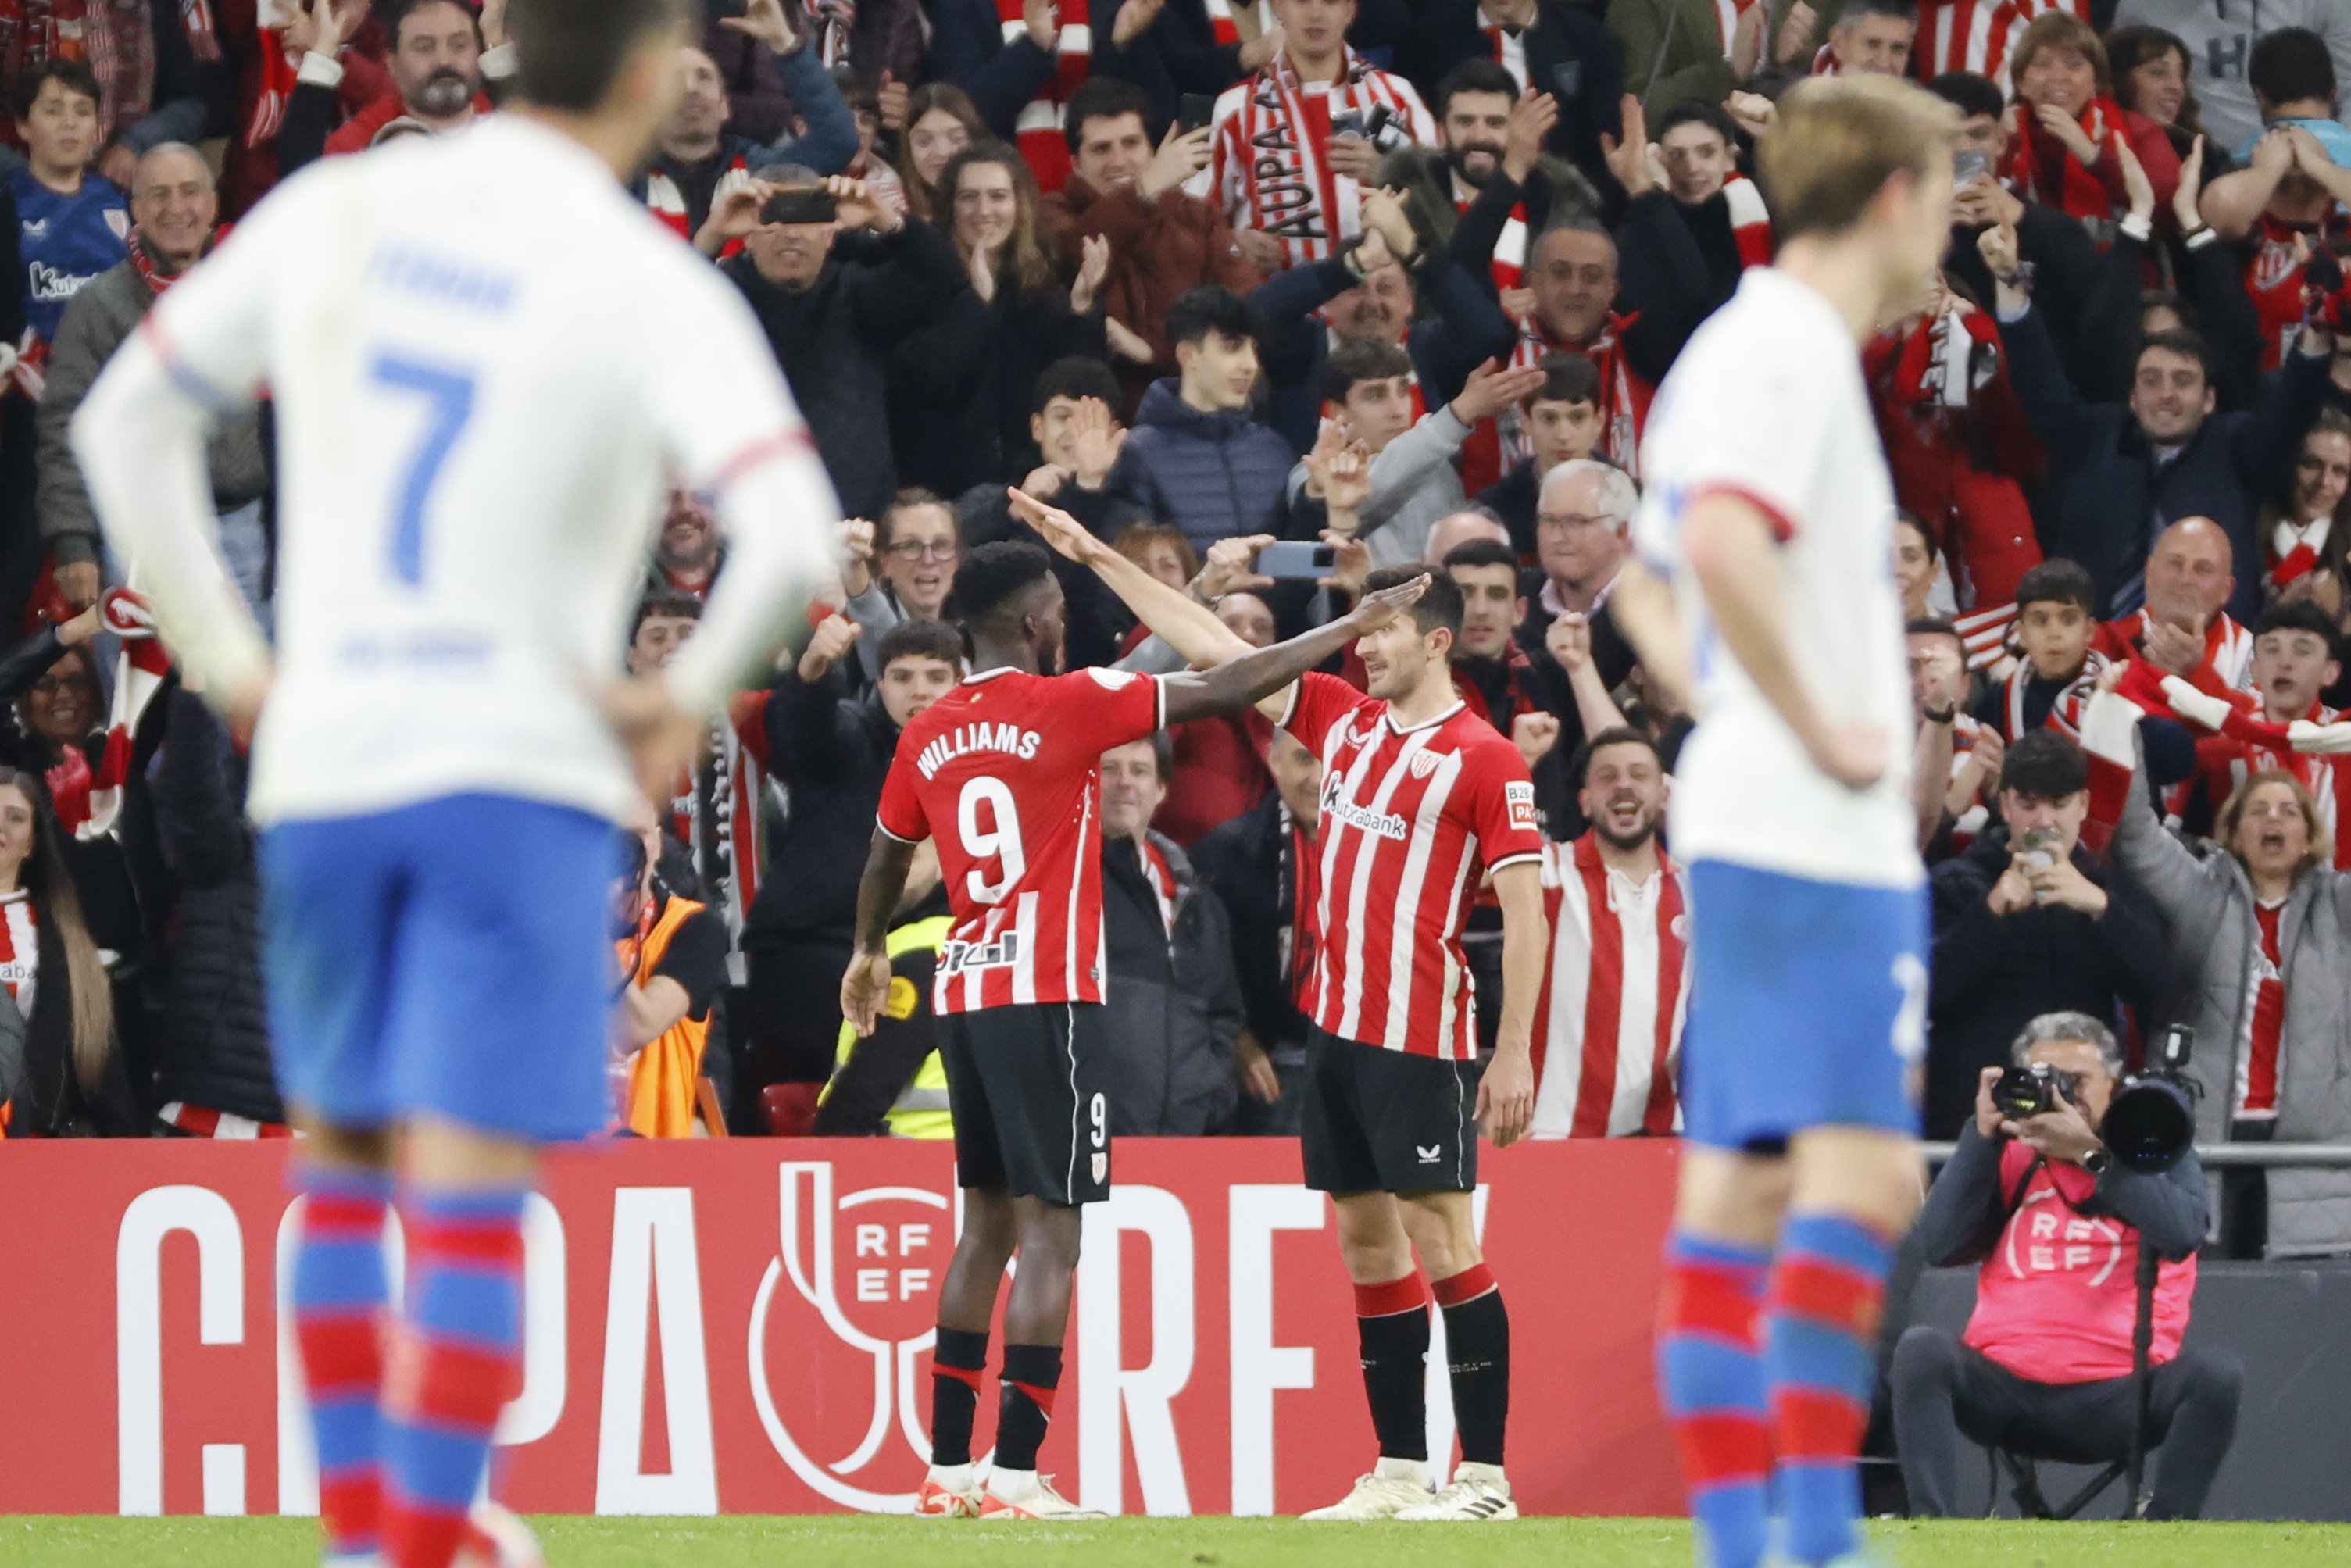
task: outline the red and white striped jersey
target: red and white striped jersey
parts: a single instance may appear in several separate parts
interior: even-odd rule
[[[1963,70],[1985,76],[2007,92],[2009,54],[2026,26],[2042,13],[2059,10],[2088,21],[2086,0],[1920,0],[1912,69],[1921,81],[1947,72]]]
[[[1537,1082],[1531,1136],[1580,1137],[1670,1134],[1679,1125],[1676,1078],[1688,990],[1687,887],[1683,872],[1656,850],[1657,871],[1639,883],[1604,865],[1593,832],[1573,842],[1544,847],[1543,876],[1550,936],[1548,963],[1533,1026],[1533,1062]]]
[[[37,921],[29,895],[22,890],[0,895],[0,986],[4,986],[22,1014],[29,1018],[34,1006],[38,969]]]
[[[1522,287],[1530,238],[1528,214],[1523,200],[1514,205],[1496,242],[1489,265],[1490,274],[1498,288],[1510,289]],[[1452,180],[1457,216],[1465,214],[1479,193],[1454,173]]]
[[[1071,169],[1071,157],[1063,129],[1066,101],[1087,77],[1091,60],[1091,32],[1088,0],[1057,0],[1056,73],[1031,101],[1022,107],[1015,120],[1016,141],[1041,190],[1049,193],[1061,189]],[[997,0],[1003,42],[1008,46],[1028,36],[1022,0]]]
[[[1320,930],[1324,934],[1307,1009],[1319,1028],[1338,1038],[1442,1060],[1468,1060],[1476,1051],[1474,987],[1458,937],[1482,868],[1486,873],[1540,857],[1545,841],[1538,827],[1531,779],[1514,744],[1458,701],[1436,716],[1405,728],[1397,726],[1386,703],[1319,672],[1301,678],[1280,726],[1322,758]]]
[[[934,1009],[940,1014],[1037,1003],[1100,1002],[1103,976],[1099,759],[1103,751],[1149,736],[1164,725],[1164,693],[1157,679],[1108,669],[1088,669],[1052,678],[1001,666],[974,674],[911,721],[902,733],[881,797],[877,821],[882,831],[906,843],[934,838],[955,923],[935,972]]]
[[[1261,229],[1282,242],[1289,266],[1325,259],[1361,227],[1358,183],[1331,168],[1325,156],[1333,113],[1353,112],[1367,119],[1383,107],[1422,145],[1437,141],[1435,120],[1407,80],[1371,66],[1349,49],[1336,82],[1304,84],[1285,53],[1217,99],[1210,163],[1185,187],[1223,212],[1236,229]]]

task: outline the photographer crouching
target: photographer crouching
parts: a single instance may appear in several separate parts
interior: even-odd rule
[[[2125,1066],[2113,1033],[2086,1013],[2053,1011],[2029,1022],[2011,1049],[2014,1067],[1982,1071],[1973,1118],[1927,1197],[1915,1237],[1930,1265],[1980,1263],[1975,1307],[1962,1336],[1921,1324],[1903,1334],[1890,1367],[1896,1445],[1914,1517],[1953,1516],[1960,1436],[2031,1458],[2091,1465],[2125,1460],[2138,1398],[2133,1375],[2138,1250],[2142,1239],[2159,1260],[2153,1294],[2146,1451],[2162,1448],[2148,1518],[2197,1518],[2233,1435],[2243,1371],[2227,1352],[2182,1351],[2209,1210],[2205,1175],[2187,1140],[2184,1092],[2177,1146],[2150,1160],[2136,1146],[2118,1155],[2101,1137]],[[2133,1080],[2140,1105],[2164,1090]]]

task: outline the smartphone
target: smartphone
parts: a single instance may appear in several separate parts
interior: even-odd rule
[[[1980,150],[1964,150],[1955,153],[1954,172],[1955,183],[1962,186],[1984,173],[1988,166],[1987,155]]]
[[[1208,126],[1213,119],[1216,99],[1213,94],[1185,93],[1179,96],[1178,127],[1181,133],[1188,134]]]
[[[2059,841],[2059,834],[2054,828],[2034,828],[2023,834],[2019,841],[2019,858],[2045,869],[2055,864],[2055,846]]]
[[[1257,553],[1253,570],[1259,573],[1278,580],[1317,579],[1330,574],[1335,566],[1335,551],[1332,546],[1308,541],[1282,541],[1265,547]]]
[[[833,223],[837,215],[836,199],[831,192],[820,188],[803,187],[777,192],[768,199],[761,210],[761,222],[765,225],[796,225]]]
[[[1333,137],[1348,137],[1361,140],[1365,138],[1365,120],[1362,110],[1348,109],[1332,112],[1330,116],[1330,134]]]

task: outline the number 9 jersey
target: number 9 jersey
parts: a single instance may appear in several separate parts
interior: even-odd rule
[[[1001,666],[974,674],[905,726],[883,786],[877,816],[881,831],[907,843],[935,839],[955,924],[934,977],[934,1011],[948,1015],[1016,1005],[1101,1002],[1104,963],[1101,875],[1100,756],[1163,727],[1165,695],[1156,678],[1093,668],[1050,678]]]

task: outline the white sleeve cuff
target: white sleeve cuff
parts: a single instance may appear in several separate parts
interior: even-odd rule
[[[333,57],[313,50],[305,54],[298,71],[298,81],[302,84],[318,85],[330,89],[339,88],[346,73],[343,65]]]
[[[482,53],[479,59],[480,69],[486,80],[503,81],[514,76],[518,68],[518,56],[513,43],[509,41]]]
[[[2126,215],[2118,224],[2118,232],[2142,244],[2151,239],[2152,230],[2150,219],[2134,213]]]

